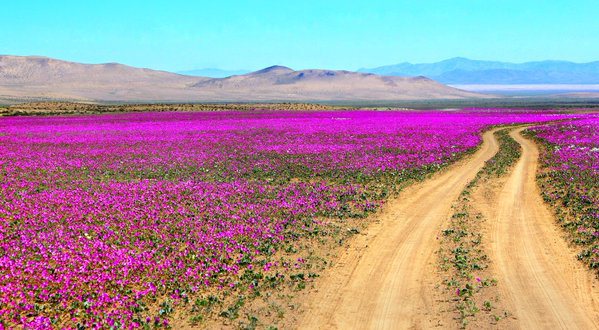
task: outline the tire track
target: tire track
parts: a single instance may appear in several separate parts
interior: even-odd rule
[[[567,244],[559,230],[552,215],[541,198],[535,180],[539,154],[537,146],[531,141],[521,136],[522,127],[509,133],[522,147],[522,156],[510,174],[495,200],[480,209],[486,214],[490,244],[489,255],[494,264],[493,269],[497,277],[502,300],[508,307],[516,318],[517,326],[524,329],[590,329],[599,328],[599,294],[596,278],[576,260],[575,253]]]
[[[335,266],[328,270],[316,284],[318,291],[309,296],[304,317],[299,329],[383,329],[427,328],[441,325],[437,315],[433,315],[437,308],[434,298],[435,252],[438,248],[437,236],[450,215],[452,204],[466,185],[472,180],[487,160],[497,152],[498,144],[491,130],[484,134],[482,147],[472,156],[452,166],[447,170],[422,183],[410,187],[403,191],[397,199],[387,202],[378,218],[379,222],[371,225],[366,235],[358,236]]]

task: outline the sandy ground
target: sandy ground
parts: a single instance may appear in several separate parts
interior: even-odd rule
[[[487,240],[490,244],[487,250],[492,261],[502,301],[516,318],[515,327],[525,329],[590,329],[599,328],[599,297],[598,282],[592,273],[576,260],[575,253],[567,244],[557,226],[551,213],[543,202],[535,181],[535,174],[537,169],[538,150],[535,144],[521,136],[522,128],[512,132],[511,136],[522,145],[522,156],[503,185],[496,188],[495,194],[488,194],[484,197],[476,196],[475,202],[485,200],[477,204],[487,219]],[[489,201],[489,196],[495,200]]]
[[[439,279],[435,275],[435,252],[439,248],[438,235],[452,212],[451,206],[465,186],[497,151],[498,145],[491,132],[485,133],[482,147],[472,156],[424,182],[407,188],[394,200],[388,202],[366,234],[356,237],[334,266],[315,283],[315,288],[308,296],[300,329],[399,329],[458,328],[450,313],[442,310],[434,292]],[[491,270],[498,281],[501,303],[509,309],[512,316],[498,327],[530,329],[599,329],[599,285],[595,276],[576,260],[574,249],[568,246],[548,209],[541,199],[535,179],[538,159],[538,149],[534,143],[522,137],[520,133],[524,128],[519,128],[510,133],[523,148],[522,157],[507,177],[488,187],[482,187],[474,197],[475,207],[485,215],[485,248],[492,262]]]
[[[305,315],[299,329],[387,329],[428,328],[438,326],[448,327],[451,322],[443,319],[434,300],[435,280],[431,275],[435,272],[435,252],[438,248],[437,236],[452,211],[451,206],[465,186],[471,181],[487,160],[497,152],[498,144],[491,131],[484,134],[484,144],[474,155],[426,181],[406,189],[394,200],[388,202],[379,216],[379,222],[370,226],[367,234],[357,238],[340,258],[337,264],[324,274],[316,284],[317,291],[313,292],[308,300]]]

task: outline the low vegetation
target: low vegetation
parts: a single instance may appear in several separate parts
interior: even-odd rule
[[[521,146],[507,133],[512,129],[503,129],[494,133],[499,143],[499,150],[495,156],[491,158],[462,192],[453,207],[454,212],[450,220],[449,226],[441,232],[441,247],[438,253],[440,273],[443,281],[440,286],[446,299],[450,302],[450,309],[456,314],[456,318],[460,326],[464,328],[472,322],[482,322],[482,324],[495,324],[509,314],[496,308],[499,299],[495,289],[496,281],[487,269],[490,262],[483,246],[484,237],[482,231],[482,223],[486,219],[472,206],[471,197],[473,190],[491,180],[505,175],[521,156]]]
[[[201,103],[179,104],[117,104],[113,105],[89,103],[57,102],[34,102],[11,105],[4,108],[0,107],[0,115],[11,116],[40,115],[83,114],[92,114],[126,112],[189,111],[245,111],[268,110],[291,111],[311,111],[334,110],[343,109],[338,106],[309,103]]]
[[[552,205],[559,225],[567,232],[571,242],[580,249],[578,258],[591,268],[599,275],[599,116],[590,113],[585,120],[568,121],[549,125],[537,126],[530,129],[528,134],[536,139],[542,147],[540,159],[541,168],[537,177],[543,199]]]
[[[566,116],[553,114],[472,110],[468,112],[386,112],[350,111],[291,112],[287,111],[127,113],[98,116],[3,117],[0,124],[0,274],[0,326],[37,328],[52,327],[92,328],[169,327],[183,325],[281,326],[297,307],[292,298],[331,263],[326,247],[342,246],[348,236],[359,232],[371,213],[410,180],[420,180],[473,150],[481,141],[480,132],[493,125],[544,121]],[[469,295],[469,286],[458,284],[460,296]]]

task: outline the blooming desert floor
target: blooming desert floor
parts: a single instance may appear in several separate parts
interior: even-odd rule
[[[498,149],[497,142],[489,130],[481,149],[466,161],[453,165],[451,169],[421,184],[415,185],[400,193],[398,198],[388,202],[380,216],[380,223],[371,226],[366,236],[356,239],[338,263],[316,287],[301,328],[371,329],[455,327],[459,325],[438,300],[437,287],[441,281],[436,277],[436,252],[439,248],[438,238],[452,211],[451,206],[462,190]],[[522,137],[519,129],[511,133],[522,148],[522,157],[504,183],[496,189],[494,198],[479,197],[479,206],[488,218],[486,232],[489,242],[488,249],[502,304],[513,313],[500,325],[507,328],[542,329],[567,328],[590,329],[599,327],[599,280],[576,260],[576,253],[567,244],[555,223],[553,215],[541,199],[535,180],[538,150],[534,143]]]
[[[0,118],[0,327],[53,328],[405,328],[489,326],[533,328],[598,327],[599,304],[595,269],[599,267],[599,201],[597,189],[599,137],[596,114],[471,109],[457,112],[355,111],[286,112],[270,111],[234,112],[173,112],[75,116]],[[507,148],[519,148],[500,176],[480,179],[486,168],[504,162],[496,157]],[[456,200],[477,212],[470,222],[468,212],[456,212]],[[512,130],[499,140],[496,135],[504,126]]]

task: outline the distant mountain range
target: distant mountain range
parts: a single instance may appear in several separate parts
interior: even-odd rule
[[[223,78],[235,75],[241,75],[246,74],[252,72],[248,70],[225,70],[214,68],[206,68],[204,69],[196,69],[194,70],[180,71],[176,73],[180,74],[185,75],[205,77],[216,78]]]
[[[424,76],[445,84],[599,84],[599,61],[584,63],[576,63],[565,61],[544,61],[520,63],[511,63],[505,62],[472,60],[460,57],[454,58],[434,63],[415,64],[403,63],[368,69],[361,69],[357,72],[372,73],[389,76]]]
[[[200,77],[132,67],[116,63],[100,64],[85,64],[70,62],[44,57],[0,56],[0,100],[74,100],[97,101],[142,102],[208,102],[231,101],[327,101],[435,99],[478,98],[487,96],[450,87],[424,77],[392,77],[346,71],[320,70],[307,70],[297,71],[281,66],[275,66],[247,74],[221,78]]]

